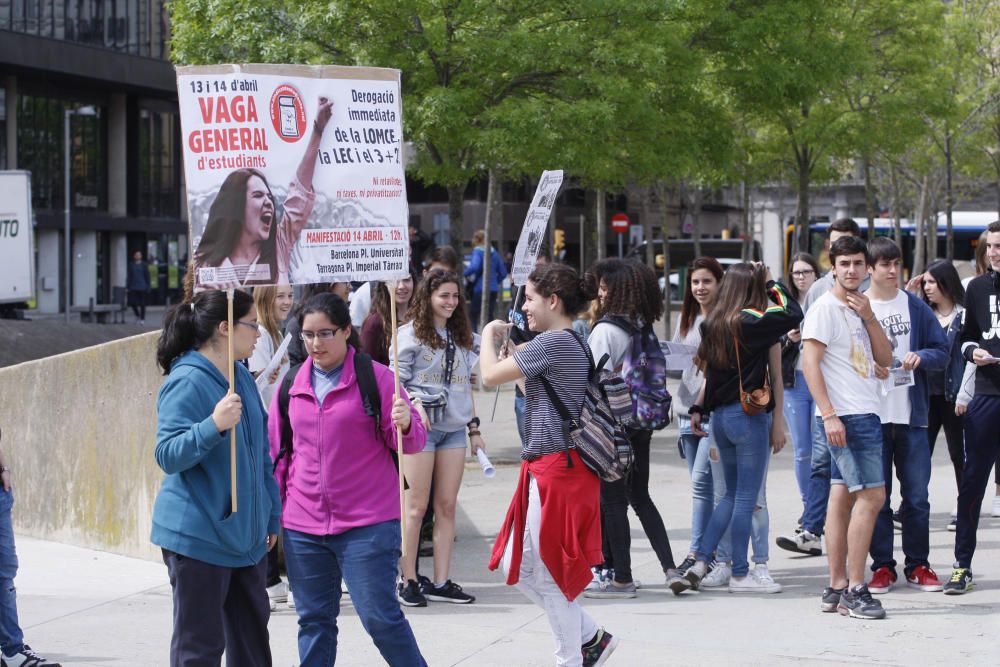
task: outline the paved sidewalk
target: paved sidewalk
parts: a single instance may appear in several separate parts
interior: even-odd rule
[[[722,592],[692,593],[677,599],[666,589],[655,557],[637,521],[633,521],[633,568],[644,586],[635,600],[583,602],[593,616],[623,640],[610,665],[719,664],[806,664],[860,662],[889,665],[996,664],[1000,659],[1000,518],[989,517],[989,491],[975,560],[976,590],[959,598],[899,586],[881,598],[888,611],[887,620],[867,622],[819,612],[818,595],[825,584],[825,558],[798,557],[773,547],[774,536],[790,528],[800,508],[788,449],[775,458],[769,476],[771,571],[786,590],[777,596],[737,596]],[[18,538],[21,568],[17,581],[21,617],[28,642],[47,655],[73,665],[166,665],[171,627],[171,598],[164,565],[27,538]],[[486,480],[471,460],[460,497],[459,533],[451,576],[479,599],[467,608],[433,603],[428,608],[405,610],[429,665],[551,665],[553,648],[545,615],[486,568],[488,553],[517,478],[510,393],[503,393],[496,423],[483,423],[495,459],[502,462],[494,479]],[[666,522],[675,553],[681,558],[687,546],[690,507],[686,466],[678,456],[672,430],[653,438],[652,492]],[[944,446],[938,448],[932,483],[932,563],[942,577],[949,574],[953,534],[944,531],[955,493]],[[340,665],[374,665],[382,662],[349,604],[344,605],[340,621]],[[295,611],[284,609],[271,616],[270,631],[275,666],[297,665]],[[480,414],[489,415],[492,397],[479,393]]]

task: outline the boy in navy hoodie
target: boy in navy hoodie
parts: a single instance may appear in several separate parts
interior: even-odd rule
[[[900,482],[902,526],[902,544],[905,557],[904,573],[909,585],[925,591],[941,591],[941,583],[929,563],[929,505],[928,492],[931,470],[931,460],[928,430],[929,395],[925,372],[945,369],[948,361],[947,342],[932,310],[919,298],[898,288],[901,254],[899,247],[889,238],[877,237],[868,244],[872,262],[870,287],[865,293],[877,318],[893,348],[893,363],[891,368],[876,366],[876,376],[882,380],[882,396],[878,410],[883,432],[883,466],[887,497],[875,523],[870,549],[873,575],[869,584],[871,594],[887,593],[897,579],[896,562],[893,557],[894,533],[890,503],[893,464]]]

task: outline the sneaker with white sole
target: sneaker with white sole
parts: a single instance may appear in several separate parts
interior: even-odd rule
[[[433,585],[423,596],[428,600],[439,602],[446,602],[454,604],[469,604],[475,601],[475,597],[463,591],[462,587],[448,579],[442,586]]]
[[[600,567],[592,567],[592,579],[585,589],[585,591],[599,591],[607,580],[606,570]]]
[[[781,592],[781,586],[772,580],[768,583],[757,578],[751,573],[749,573],[744,577],[731,577],[729,583],[728,589],[730,593],[777,593]]]
[[[991,513],[992,517],[1000,517],[1000,496],[995,496],[992,503]]]
[[[268,597],[272,604],[272,611],[276,606],[278,604],[287,602],[288,592],[288,586],[284,581],[280,581],[272,586],[267,587],[267,591]]]
[[[759,563],[749,572],[749,577],[755,579],[760,585],[762,589],[758,592],[771,593],[778,593],[782,592],[782,586],[776,582],[770,574],[768,566],[763,563]]]
[[[595,636],[589,643],[582,646],[582,665],[585,667],[599,667],[605,663],[618,646],[619,640],[608,632],[601,628]]]
[[[727,586],[730,582],[732,571],[730,563],[718,563],[715,568],[708,572],[705,577],[701,580],[700,585],[703,588],[721,588]]]
[[[816,535],[807,530],[801,528],[796,530],[792,536],[779,536],[776,540],[776,545],[781,548],[790,551],[814,556],[818,556],[822,555],[822,540],[821,536]]]
[[[21,650],[13,655],[8,655],[2,652],[2,665],[5,667],[61,667],[60,663],[49,661],[32,650],[27,644],[23,644]]]
[[[295,604],[293,594],[293,592],[289,587],[287,595],[287,600],[286,605],[288,609],[295,609]]]
[[[635,598],[637,595],[637,587],[635,582],[630,582],[623,585],[618,585],[612,580],[608,580],[599,590],[584,590],[584,596],[588,598],[601,599],[622,599]]]

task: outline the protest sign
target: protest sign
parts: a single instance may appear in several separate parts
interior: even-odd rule
[[[527,214],[515,251],[511,275],[512,282],[517,285],[524,285],[533,269],[541,246],[546,236],[548,220],[563,179],[563,170],[543,172]]]
[[[399,71],[393,69],[287,65],[217,65],[177,67],[178,92],[196,289],[217,289],[260,285],[397,279],[408,275],[407,201],[405,192]]]

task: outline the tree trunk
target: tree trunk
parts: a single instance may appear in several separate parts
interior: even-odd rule
[[[651,193],[651,187],[643,187],[641,198],[641,224],[643,231],[644,240],[646,243],[646,249],[645,258],[648,265],[655,270],[655,251],[652,234]]]
[[[664,261],[663,274],[665,287],[663,296],[664,302],[664,339],[670,339],[672,330],[671,321],[671,312],[672,298],[670,282],[671,264],[670,254],[669,223],[668,190],[664,183],[660,182],[656,186],[658,197],[661,203],[661,236],[663,240],[663,249]],[[684,224],[681,219],[680,224]]]
[[[946,257],[949,262],[953,260],[954,256],[954,242],[952,212],[953,206],[952,174],[953,168],[951,144],[951,134],[949,130],[945,137],[946,171]],[[936,214],[935,216],[935,244],[936,242]]]
[[[492,297],[491,284],[491,278],[494,270],[492,266],[492,249],[491,230],[499,221],[502,208],[502,196],[500,180],[496,169],[490,169],[488,173],[488,183],[487,206],[484,227],[484,250],[480,318],[478,324],[478,330],[482,330],[485,325],[489,320],[490,301]]]
[[[874,191],[871,180],[871,161],[866,155],[863,159],[865,197],[868,232],[867,237],[870,242],[875,236],[875,226],[874,195]]]
[[[743,261],[751,261],[750,250],[753,239],[753,233],[751,227],[750,202],[750,193],[749,188],[745,180],[741,182],[741,193],[742,221],[743,237],[741,251],[741,257]]]
[[[916,242],[913,272],[922,272],[926,262],[925,218],[926,198],[927,196],[928,178],[925,174],[921,183],[915,216],[916,232],[915,236]]]
[[[607,241],[606,192],[601,188],[596,189],[595,216],[595,220],[597,236],[597,260],[601,260],[606,257]]]
[[[803,157],[797,157],[798,197],[798,206],[796,223],[799,236],[799,251],[810,252],[810,234],[809,191],[811,176],[811,169],[808,163],[808,150],[804,149]]]
[[[891,203],[893,218],[894,239],[898,247],[902,250],[902,234],[899,210],[900,205],[899,198],[899,188],[897,175],[895,166],[890,166],[890,178],[892,197]],[[903,286],[904,280],[902,270],[898,274],[898,284],[901,289]]]
[[[448,196],[448,203],[450,234],[451,245],[461,254],[464,241],[463,211],[464,207],[464,195],[468,184],[467,182],[459,185],[448,186],[447,190]]]
[[[691,204],[690,213],[692,224],[692,244],[693,254],[695,258],[702,256],[702,247],[701,240],[702,232],[700,228],[700,214],[702,210],[703,200],[703,193],[700,187],[696,186],[693,192],[690,200]]]

